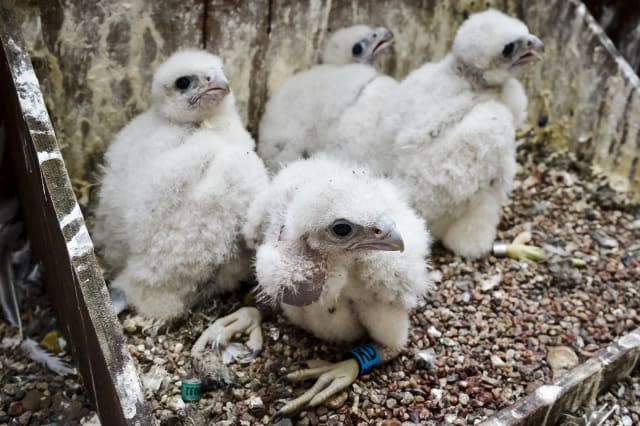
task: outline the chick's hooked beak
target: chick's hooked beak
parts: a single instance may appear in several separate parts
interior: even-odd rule
[[[390,216],[384,215],[378,221],[372,231],[373,236],[368,236],[352,245],[350,249],[365,249],[387,251],[398,251],[402,252],[404,249],[404,242],[395,222]]]
[[[193,95],[190,99],[190,104],[195,104],[204,97],[210,97],[214,99],[221,100],[230,93],[230,85],[228,80],[222,70],[217,69],[213,69],[206,72],[203,77],[203,88]]]
[[[523,45],[523,52],[513,64],[512,66],[517,66],[522,65],[540,60],[544,51],[544,44],[539,38],[534,35],[529,34],[524,40]]]
[[[366,63],[373,63],[379,55],[382,52],[393,44],[394,40],[394,35],[392,31],[384,27],[377,27],[367,34],[359,43],[361,45],[367,46],[365,54],[363,58]]]

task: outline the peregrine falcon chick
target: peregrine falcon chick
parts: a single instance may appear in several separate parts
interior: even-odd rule
[[[411,192],[410,197],[416,209],[424,216],[434,237],[457,254],[467,257],[479,257],[491,250],[500,216],[500,210],[512,187],[516,167],[515,154],[515,129],[522,123],[526,109],[526,97],[520,84],[514,77],[525,65],[540,59],[544,44],[529,32],[525,23],[491,9],[473,15],[461,25],[455,37],[451,52],[438,63],[429,63],[412,72],[399,84],[398,93],[386,105],[382,124],[383,136],[394,157],[385,164],[385,172],[402,181]]]
[[[249,275],[251,255],[244,245],[240,233],[250,202],[268,186],[268,178],[263,164],[254,151],[254,141],[244,128],[235,108],[233,96],[219,58],[203,51],[188,50],[175,53],[156,70],[152,86],[152,107],[137,117],[116,135],[105,156],[105,164],[96,217],[94,236],[112,272],[112,288],[123,292],[127,302],[142,315],[164,319],[180,316],[198,297],[235,288],[241,279]]]
[[[321,155],[292,163],[276,175],[269,190],[264,192],[252,205],[244,231],[248,245],[257,244],[256,267],[259,294],[279,305],[288,319],[323,340],[334,342],[372,338],[383,362],[395,357],[407,342],[409,327],[409,312],[432,287],[427,271],[427,258],[430,248],[430,238],[423,221],[410,207],[402,191],[386,179],[374,177],[367,169],[351,166]],[[319,376],[317,384],[306,393],[280,409],[283,414],[291,413],[307,403],[318,405],[331,395],[352,383],[358,375],[359,365],[354,359],[334,364],[324,364],[321,368],[293,372],[286,377],[295,381]],[[235,327],[227,317],[217,321],[231,325],[224,330],[214,327],[218,335],[205,333],[193,347],[202,352],[209,342],[227,342],[235,333],[250,332],[256,327],[257,317],[249,328],[248,323]]]
[[[392,31],[382,27],[373,29],[362,24],[336,31],[328,41],[323,54],[323,64],[293,76],[268,101],[259,128],[258,152],[271,171],[276,171],[289,162],[308,157],[320,151],[344,151],[347,147],[346,142],[348,137],[355,133],[359,140],[369,141],[367,136],[376,130],[367,126],[377,122],[370,110],[379,111],[389,89],[398,83],[390,77],[379,74],[372,65],[378,56],[393,43]],[[357,153],[360,145],[353,145]],[[364,116],[367,121],[360,120]]]

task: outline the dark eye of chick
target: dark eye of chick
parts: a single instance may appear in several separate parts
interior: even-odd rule
[[[188,88],[189,87],[191,83],[191,79],[188,77],[186,77],[182,76],[184,77],[179,77],[175,82],[175,87],[180,90],[184,90]]]
[[[515,48],[515,42],[511,42],[504,46],[502,53],[503,56],[506,57],[510,57],[512,54]]]
[[[353,56],[357,56],[361,55],[364,49],[361,43],[355,43],[357,44],[353,45],[352,52]]]
[[[332,224],[331,229],[334,234],[339,237],[345,237],[351,234],[353,229],[351,225],[348,221],[344,220],[337,220]]]

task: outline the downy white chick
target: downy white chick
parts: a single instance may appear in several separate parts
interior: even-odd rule
[[[111,288],[122,291],[128,304],[133,306],[142,315],[164,319],[180,316],[198,297],[236,288],[240,280],[250,274],[250,255],[242,242],[240,231],[250,203],[268,184],[266,169],[254,150],[254,142],[241,124],[220,58],[202,51],[189,50],[176,53],[158,68],[152,84],[152,107],[137,117],[116,135],[105,156],[105,168],[99,198],[94,236],[114,276]]]
[[[409,206],[404,194],[387,179],[377,178],[364,168],[351,166],[321,155],[292,163],[275,176],[269,189],[253,202],[244,231],[248,245],[257,244],[256,269],[259,293],[264,297],[279,304],[289,320],[320,338],[331,342],[356,340],[368,337],[374,341],[383,362],[395,357],[407,342],[409,327],[409,312],[432,287],[427,271],[427,258],[430,250],[430,238],[423,221]],[[280,413],[289,414],[308,402],[314,406],[322,402],[332,394],[352,383],[358,375],[358,364],[352,359],[335,364],[326,364],[322,368],[299,371],[289,374],[288,379],[297,380],[321,376],[315,386],[302,396],[284,406]],[[252,332],[259,323],[259,316],[255,315],[251,321],[235,321],[247,317],[249,308],[242,308],[243,315],[233,314],[218,321],[226,325],[226,330],[213,327],[218,334],[206,333],[193,347],[202,352],[208,343],[215,342],[224,346],[235,333]]]
[[[457,254],[467,257],[477,257],[489,252],[495,237],[501,209],[512,187],[516,167],[515,154],[515,128],[522,123],[526,110],[526,96],[514,76],[524,65],[539,59],[544,45],[538,38],[530,34],[525,23],[492,9],[473,15],[459,28],[450,53],[438,63],[429,63],[412,72],[399,84],[398,93],[386,106],[382,126],[383,134],[394,157],[386,163],[385,172],[401,180],[409,188],[414,206],[425,218],[434,237]]]
[[[259,128],[258,152],[270,170],[276,171],[289,162],[311,156],[314,152],[339,150],[344,151],[346,138],[354,133],[362,140],[368,140],[366,136],[372,132],[366,125],[377,122],[370,118],[369,108],[379,111],[378,105],[384,100],[389,87],[397,83],[390,77],[379,74],[373,66],[376,59],[393,41],[393,33],[384,27],[375,28],[359,25],[338,30],[329,40],[323,53],[323,64],[293,76],[268,101]],[[362,136],[353,131],[352,121],[360,121],[361,115],[369,121],[357,123]],[[344,125],[338,123],[343,117],[346,121]],[[337,139],[344,132],[345,136]]]

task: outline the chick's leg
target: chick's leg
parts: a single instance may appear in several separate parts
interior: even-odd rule
[[[296,382],[314,378],[317,378],[316,383],[302,395],[284,405],[275,416],[286,416],[306,407],[314,407],[321,404],[338,392],[346,388],[354,382],[358,376],[360,371],[360,366],[357,359],[354,358],[335,363],[320,362],[321,365],[314,368],[303,369],[291,372],[285,376],[285,379]],[[376,349],[380,355],[380,363],[383,363],[397,356],[399,351],[384,348],[380,349],[376,345]],[[315,362],[318,365],[319,361],[310,361],[309,363]]]
[[[477,258],[482,256],[489,252],[496,235],[496,229],[500,219],[500,210],[502,201],[498,194],[486,191],[476,194],[465,209],[464,213],[456,220],[452,224],[444,233],[442,240],[443,244],[450,249],[456,254],[468,258]]]
[[[493,246],[492,251],[495,256],[502,257],[506,256],[518,260],[531,260],[537,262],[543,262],[546,258],[546,252],[541,248],[528,244],[532,239],[531,233],[525,231],[520,234],[514,239],[512,243],[508,244],[496,242]]]
[[[359,371],[359,367],[356,359],[350,359],[336,363],[329,363],[326,365],[314,368],[297,370],[286,375],[285,379],[292,381],[303,381],[312,378],[317,378],[316,383],[302,395],[286,404],[278,411],[277,416],[289,415],[307,406],[314,407],[320,404],[339,391],[347,387],[354,382],[358,375]]]
[[[462,217],[457,220],[447,229],[442,238],[443,244],[459,255],[470,258],[476,258],[486,254],[490,251],[494,255],[500,257],[508,257],[519,260],[530,260],[538,262],[544,261],[546,257],[544,250],[528,244],[531,240],[531,234],[526,232],[519,235],[509,244],[495,242],[496,229],[500,219],[500,210],[502,203],[500,191],[487,191],[477,194],[471,202]]]
[[[231,314],[218,319],[210,326],[205,330],[192,347],[191,354],[194,364],[197,364],[204,356],[206,352],[207,346],[211,345],[216,351],[224,350],[235,335],[242,334],[250,336],[246,344],[251,351],[250,357],[254,357],[261,351],[263,340],[261,328],[261,313],[254,307],[244,307]]]
[[[176,291],[161,285],[149,285],[148,282],[154,282],[153,277],[147,268],[141,267],[138,262],[128,265],[117,275],[110,285],[109,290],[115,304],[114,309],[121,311],[127,306],[133,307],[139,315],[164,321],[178,317],[185,312],[184,291]]]
[[[278,415],[289,415],[307,406],[314,407],[322,403],[336,393],[344,389],[354,382],[360,373],[361,367],[367,372],[374,366],[384,363],[396,357],[406,342],[409,328],[409,319],[406,309],[402,306],[370,301],[366,304],[355,305],[359,318],[371,337],[385,344],[365,345],[351,351],[355,358],[335,363],[329,363],[313,368],[299,370],[290,373],[284,378],[293,381],[301,381],[317,377],[316,383],[301,396],[289,402],[279,410]],[[360,363],[356,358],[356,351],[359,355]]]

